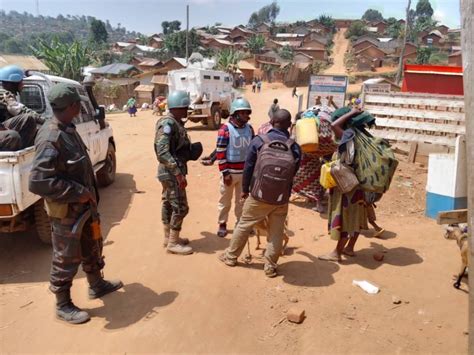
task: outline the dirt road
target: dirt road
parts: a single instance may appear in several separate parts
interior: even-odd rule
[[[467,353],[467,294],[452,287],[452,276],[457,270],[460,259],[455,242],[444,241],[440,227],[422,216],[424,174],[422,169],[402,166],[390,192],[377,209],[380,222],[388,231],[386,239],[362,238],[358,244],[358,255],[339,264],[319,261],[317,255],[330,251],[335,245],[326,235],[326,221],[301,202],[292,204],[290,210],[290,228],[293,232],[286,255],[280,259],[280,276],[274,279],[264,278],[261,261],[254,250],[255,240],[251,239],[254,262],[249,266],[230,268],[217,261],[217,255],[229,244],[229,237],[222,239],[216,237],[218,167],[206,167],[191,162],[188,189],[191,211],[184,224],[183,234],[189,237],[196,254],[185,257],[166,254],[161,245],[160,198],[161,188],[155,178],[157,165],[152,146],[156,118],[148,112],[139,112],[135,119],[122,114],[108,116],[117,140],[118,173],[116,183],[101,191],[101,210],[105,235],[106,277],[123,279],[124,289],[94,302],[87,299],[87,284],[81,270],[73,286],[73,297],[77,305],[90,312],[92,320],[82,326],[68,326],[53,318],[54,297],[47,291],[51,253],[50,248],[41,244],[30,234],[0,237],[0,348],[2,353],[19,352],[124,353],[128,352],[245,353]],[[255,126],[267,120],[266,113],[273,98],[278,96],[282,106],[295,110],[296,100],[291,100],[291,89],[272,89],[265,85],[261,94],[247,94],[254,108],[252,119]],[[290,298],[306,310],[307,317],[303,324],[295,325],[281,320],[288,308],[295,305]],[[206,153],[211,151],[216,134],[191,124],[190,133],[194,141],[203,140]],[[380,286],[382,292],[372,296],[351,285],[354,279],[370,281]],[[372,258],[375,251],[385,251],[385,260],[379,263]],[[392,304],[392,295],[400,296],[401,305]]]
[[[334,37],[334,45],[333,52],[331,56],[334,62],[324,73],[327,74],[345,74],[346,70],[344,62],[344,56],[349,46],[349,40],[345,38],[345,34],[347,30],[346,28],[343,28],[338,31]]]

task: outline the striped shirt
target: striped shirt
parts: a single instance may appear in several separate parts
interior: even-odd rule
[[[219,170],[223,175],[234,174],[243,174],[245,160],[240,162],[227,162],[227,148],[229,144],[229,127],[225,124],[221,126],[218,132],[217,142],[216,149],[216,157],[218,161]],[[237,128],[239,128],[232,119],[229,120],[230,124]],[[251,129],[253,138],[255,134],[253,128],[249,125]]]

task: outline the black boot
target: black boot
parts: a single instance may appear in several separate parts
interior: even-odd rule
[[[89,299],[94,299],[99,298],[107,294],[115,291],[123,287],[123,283],[119,280],[114,280],[110,281],[104,280],[99,270],[93,273],[87,273],[86,275],[90,286],[88,291]]]
[[[84,323],[90,320],[90,317],[88,313],[75,306],[72,302],[70,296],[70,291],[68,290],[56,294],[56,317],[61,320],[65,321],[72,324],[79,324]]]

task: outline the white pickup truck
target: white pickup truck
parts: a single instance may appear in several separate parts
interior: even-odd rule
[[[59,77],[35,73],[24,80],[24,87],[20,95],[20,102],[39,113],[47,119],[52,117],[52,110],[46,97],[52,85],[62,82],[66,82],[75,86],[80,94],[82,102],[81,114],[74,120],[77,130],[87,147],[96,175],[99,186],[106,186],[114,182],[116,169],[115,146],[112,129],[105,120],[104,108],[98,106],[92,94],[92,86],[84,87],[78,82]],[[30,192],[28,188],[28,180],[35,152],[35,147],[29,147],[23,150],[7,152],[0,152],[0,232],[5,233],[24,231],[34,226],[40,239],[46,243],[51,243],[51,232],[49,220],[41,197]]]

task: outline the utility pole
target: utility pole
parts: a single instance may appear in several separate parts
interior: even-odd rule
[[[186,5],[186,65],[188,65],[189,55],[189,5]]]
[[[40,17],[38,16],[40,15],[39,8],[39,0],[36,0],[36,16]]]
[[[466,159],[467,169],[468,205],[469,241],[470,247],[469,264],[472,265],[474,250],[473,230],[474,226],[474,88],[472,84],[474,80],[474,71],[473,66],[474,62],[474,26],[473,22],[474,12],[474,0],[461,0],[462,48],[462,56],[464,72],[463,74],[465,111],[466,137]],[[474,277],[469,277],[469,324],[468,353],[471,354],[474,352]]]
[[[404,33],[401,50],[399,61],[399,65],[397,74],[395,82],[398,86],[399,84],[401,79],[403,68],[403,63],[404,59],[406,42],[407,40],[409,15],[411,6],[411,0],[408,0],[408,4],[406,10],[406,20],[405,24]]]

